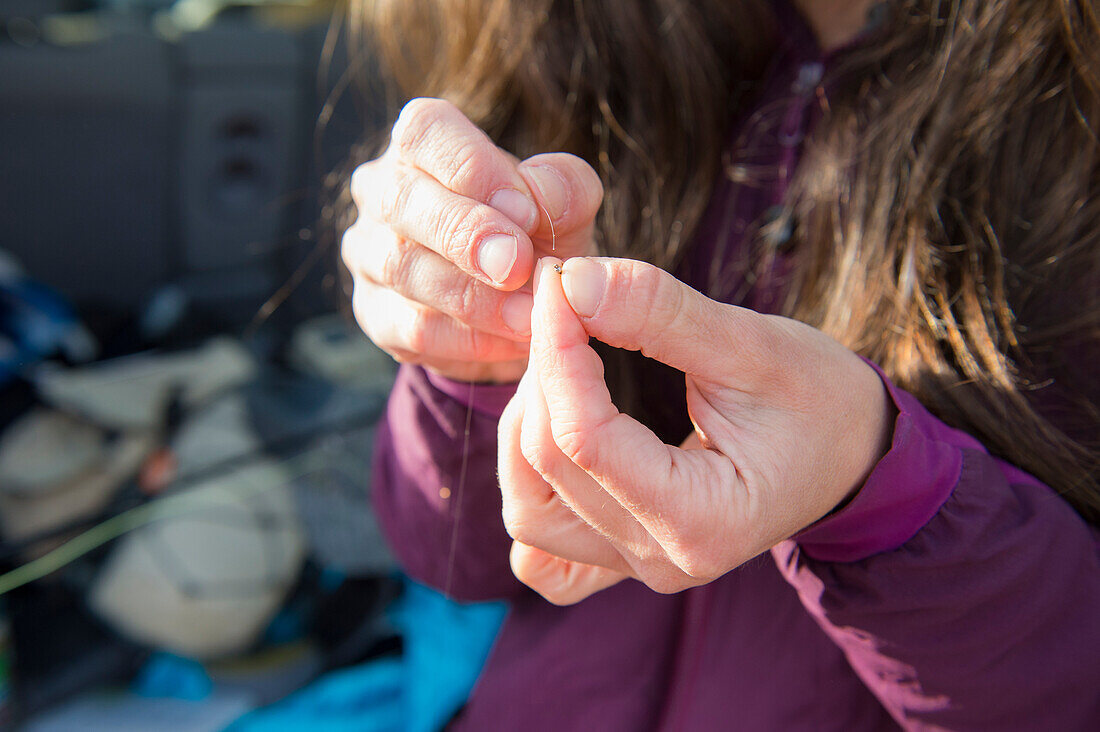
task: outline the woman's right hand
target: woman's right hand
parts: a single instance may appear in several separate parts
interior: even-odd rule
[[[525,370],[530,337],[531,278],[537,258],[551,253],[560,258],[594,254],[593,221],[602,199],[602,187],[595,171],[581,159],[565,153],[540,154],[521,162],[500,148],[448,101],[417,98],[406,104],[392,130],[390,145],[382,156],[355,169],[350,187],[359,215],[342,239],[342,257],[353,278],[353,311],[365,334],[397,360],[419,364],[457,381],[517,381]]]

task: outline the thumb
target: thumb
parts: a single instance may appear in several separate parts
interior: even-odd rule
[[[603,198],[603,188],[598,174],[582,158],[566,153],[547,153],[534,156],[520,163],[517,170],[533,194],[540,209],[539,226],[531,236],[540,250],[559,258],[595,254],[594,238],[594,220]]]
[[[636,260],[613,258],[573,258],[564,263],[561,277],[564,294],[588,334],[614,347],[635,350],[686,373],[704,377],[732,371],[746,377],[753,370],[774,362],[773,358],[762,358],[778,346],[767,317],[746,309],[712,300],[659,268]]]

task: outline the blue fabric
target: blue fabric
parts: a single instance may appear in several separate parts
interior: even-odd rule
[[[459,604],[422,585],[406,579],[406,591],[390,610],[390,620],[403,636],[404,653],[401,657],[380,659],[327,674],[309,686],[275,705],[249,713],[229,728],[234,732],[279,732],[306,729],[317,732],[432,732],[442,728],[469,696],[507,611],[503,603]]]
[[[210,678],[202,665],[196,661],[165,652],[158,652],[147,661],[131,684],[132,691],[140,696],[152,698],[173,698],[194,701],[202,700],[209,696],[213,686]]]
[[[79,328],[75,313],[66,300],[48,287],[21,274],[6,259],[0,259],[0,386],[16,376],[22,369],[60,351],[66,351]]]

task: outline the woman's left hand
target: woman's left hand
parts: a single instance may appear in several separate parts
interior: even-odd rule
[[[514,574],[553,603],[570,604],[630,576],[659,592],[667,593],[710,582],[818,520],[852,497],[889,446],[894,409],[880,378],[868,364],[825,334],[788,318],[764,315],[711,300],[661,270],[631,259],[575,258],[564,262],[560,276],[546,257],[536,275],[530,365],[501,420],[499,467],[506,527],[515,541],[511,557]],[[687,407],[696,431],[679,447],[663,444],[652,431],[615,409],[605,385],[601,360],[588,344],[589,335],[616,347],[638,350],[687,374]]]

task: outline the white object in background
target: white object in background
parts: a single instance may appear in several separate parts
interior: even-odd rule
[[[225,336],[210,340],[197,349],[164,354],[144,353],[111,360],[80,368],[41,367],[32,377],[42,397],[56,407],[81,415],[100,424],[121,429],[150,429],[158,427],[166,406],[177,389],[185,407],[192,407],[227,389],[243,384],[252,378],[256,370],[254,359],[239,341]]]
[[[13,422],[0,437],[0,531],[8,542],[17,542],[81,519],[94,516],[105,508],[118,489],[139,470],[142,462],[155,446],[151,431],[124,433],[110,440],[101,429],[59,412],[36,408]],[[52,546],[35,546],[31,554],[38,555]]]
[[[226,473],[164,501],[165,515],[125,537],[109,558],[89,593],[90,606],[119,632],[138,641],[192,658],[209,659],[244,650],[257,638],[285,598],[296,579],[305,556],[305,541],[287,484],[287,476],[275,461],[263,460]],[[179,498],[200,492],[205,507],[178,512]]]
[[[311,319],[298,326],[292,336],[288,355],[292,364],[303,372],[313,374],[344,386],[389,392],[396,374],[396,365],[390,356],[373,344],[356,325],[341,315],[333,314]]]
[[[107,438],[103,431],[85,422],[55,411],[39,408],[21,416],[0,435],[0,491],[7,492],[30,493],[71,478],[94,468],[104,461]]]

